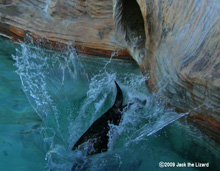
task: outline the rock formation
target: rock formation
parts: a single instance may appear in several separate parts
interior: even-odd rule
[[[0,0],[0,34],[17,41],[32,41],[35,43],[42,43],[49,48],[59,49],[68,44],[72,44],[79,52],[92,55],[110,56],[114,50],[120,58],[127,58],[132,59],[126,50],[115,40],[114,32],[113,9],[111,0],[38,0]]]
[[[214,130],[220,131],[220,26],[220,1],[216,0],[191,0],[187,1],[167,0],[38,0],[34,1],[28,0],[0,0],[0,33],[5,36],[18,41],[32,41],[36,43],[40,39],[45,41],[44,45],[50,47],[61,48],[70,42],[79,52],[92,55],[110,56],[113,51],[118,52],[118,58],[125,59],[129,59],[129,53],[141,68],[144,74],[149,74],[150,78],[148,84],[151,89],[156,92],[170,104],[177,107],[181,111],[186,111],[190,110],[191,115],[189,116],[205,126]]]
[[[120,40],[123,39],[131,55],[138,63],[144,73],[149,73],[150,76],[149,85],[153,90],[158,92],[162,97],[167,99],[171,105],[176,106],[180,111],[185,111],[190,109],[191,117],[198,120],[202,124],[211,125],[220,132],[220,28],[220,1],[198,1],[194,0],[186,1],[140,0],[114,0],[114,18],[117,34],[121,35]]]

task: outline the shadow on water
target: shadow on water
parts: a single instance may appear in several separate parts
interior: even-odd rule
[[[8,130],[13,130],[13,135],[5,134],[0,136],[7,139],[12,138],[13,142],[17,141],[17,145],[21,150],[19,154],[23,156],[27,161],[24,168],[35,168],[35,162],[38,161],[40,170],[84,170],[160,170],[159,162],[192,163],[198,162],[209,163],[209,169],[219,169],[218,163],[219,159],[219,147],[186,121],[178,120],[187,114],[177,114],[174,109],[168,107],[153,94],[149,94],[145,84],[147,78],[143,77],[137,65],[131,62],[117,60],[113,58],[110,63],[108,59],[100,58],[94,58],[78,57],[73,49],[70,46],[68,51],[62,52],[56,52],[44,50],[37,47],[22,44],[13,55],[17,69],[7,66],[1,70],[1,93],[5,92],[5,97],[9,95],[12,100],[14,92],[21,95],[15,99],[15,104],[11,104],[9,100],[4,104],[13,109],[9,112],[11,118],[19,117],[20,125],[13,125],[7,126]],[[90,156],[87,157],[83,155],[83,151],[71,151],[73,145],[95,120],[101,116],[114,102],[116,92],[114,80],[117,80],[123,92],[124,98],[124,104],[135,101],[133,99],[147,100],[144,108],[140,109],[137,102],[128,110],[124,113],[121,123],[117,126],[111,125],[111,129],[109,133],[110,139],[108,145],[108,152]],[[5,73],[4,70],[11,72],[16,79],[16,86],[12,85],[13,81],[4,77]],[[1,132],[6,129],[5,125],[9,122],[3,114],[1,107]],[[16,146],[11,141],[1,142],[7,144],[7,149],[11,150]],[[2,151],[4,158],[11,156],[11,152],[3,148]],[[28,104],[21,89],[20,82],[28,100],[32,107]],[[181,169],[196,170],[201,169],[194,167],[186,167]],[[17,162],[18,155],[10,159]],[[8,63],[5,57],[3,65]],[[21,81],[14,73],[15,69]],[[17,110],[17,114],[13,114],[13,110]],[[42,122],[38,121],[40,116]],[[11,60],[10,65],[13,64]]]

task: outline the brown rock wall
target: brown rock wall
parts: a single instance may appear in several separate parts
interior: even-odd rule
[[[126,45],[131,55],[137,62],[140,66],[144,74],[149,74],[150,78],[147,85],[154,91],[157,91],[160,96],[173,106],[177,107],[179,111],[190,111],[190,117],[205,127],[213,128],[220,131],[220,62],[220,1],[210,1],[206,0],[202,1],[192,0],[186,1],[164,0],[130,0],[130,2],[123,0],[114,0],[114,18],[119,41]],[[138,21],[143,20],[134,24],[138,29],[132,29],[131,19]],[[134,12],[136,17],[128,18],[129,15],[133,16]],[[142,16],[136,15],[140,12]],[[141,23],[145,23],[143,28]]]
[[[87,54],[98,55],[111,56],[112,52],[118,51],[119,58],[131,59],[126,50],[124,50],[124,46],[116,43],[114,33],[115,33],[114,24],[112,16],[112,1],[98,0],[38,0],[34,1],[30,0],[22,1],[24,0],[13,0],[9,1],[0,1],[0,30],[2,34],[15,40],[25,40],[32,36],[34,40],[38,37],[52,43],[51,48],[56,41],[64,47],[66,43],[70,43]],[[23,34],[21,35],[18,31],[19,30]]]

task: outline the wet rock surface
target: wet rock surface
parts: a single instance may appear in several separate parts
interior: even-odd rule
[[[19,0],[14,0],[8,1],[0,0],[0,34],[17,41],[32,41],[36,43],[40,43],[37,40],[41,39],[48,48],[61,49],[68,44],[72,44],[81,53],[99,56],[111,56],[112,52],[116,52],[120,58],[132,59],[123,46],[119,44],[115,41],[114,30],[114,24],[112,14],[112,1],[98,0],[73,0],[69,1],[63,0],[41,0],[33,1],[29,0],[25,1]]]
[[[150,74],[149,86],[152,90],[156,91],[170,103],[183,111],[188,109],[195,119],[204,120],[215,126],[219,129],[220,115],[220,54],[220,32],[219,28],[220,20],[220,1],[169,1],[131,0],[140,7],[140,11],[143,15],[138,19],[143,19],[145,34],[145,49],[140,48],[139,44],[131,44],[125,36],[124,41],[133,57],[140,66],[144,73]],[[123,15],[132,12],[124,5],[128,2],[124,0],[115,0],[115,19],[117,32],[126,33],[130,23],[125,24],[129,19]],[[144,37],[142,31],[139,31],[136,37]],[[122,11],[127,9],[127,12]]]

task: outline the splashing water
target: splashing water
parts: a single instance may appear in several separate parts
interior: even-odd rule
[[[20,77],[22,83],[22,87],[30,103],[42,120],[44,124],[43,128],[44,142],[47,147],[45,158],[47,161],[47,170],[54,170],[86,170],[134,170],[159,169],[158,165],[159,161],[164,161],[185,162],[192,160],[189,156],[184,156],[175,152],[175,143],[170,139],[171,134],[177,134],[174,129],[184,130],[188,137],[190,136],[180,122],[173,122],[187,114],[178,114],[157,99],[155,95],[149,93],[145,85],[146,79],[141,73],[137,66],[132,62],[116,60],[111,58],[110,61],[101,58],[99,59],[94,58],[78,57],[75,51],[70,47],[68,51],[64,52],[57,52],[49,51],[28,45],[22,44],[21,47],[13,57],[16,62],[17,72]],[[146,100],[146,104],[140,108],[140,103],[136,102],[128,110],[124,112],[122,120],[119,126],[112,125],[109,134],[108,152],[92,156],[86,157],[79,151],[70,151],[73,145],[95,120],[111,107],[114,102],[116,91],[114,81],[116,79],[123,92],[124,98],[124,104],[135,101],[135,99]],[[199,141],[203,140],[204,136],[201,136]]]

